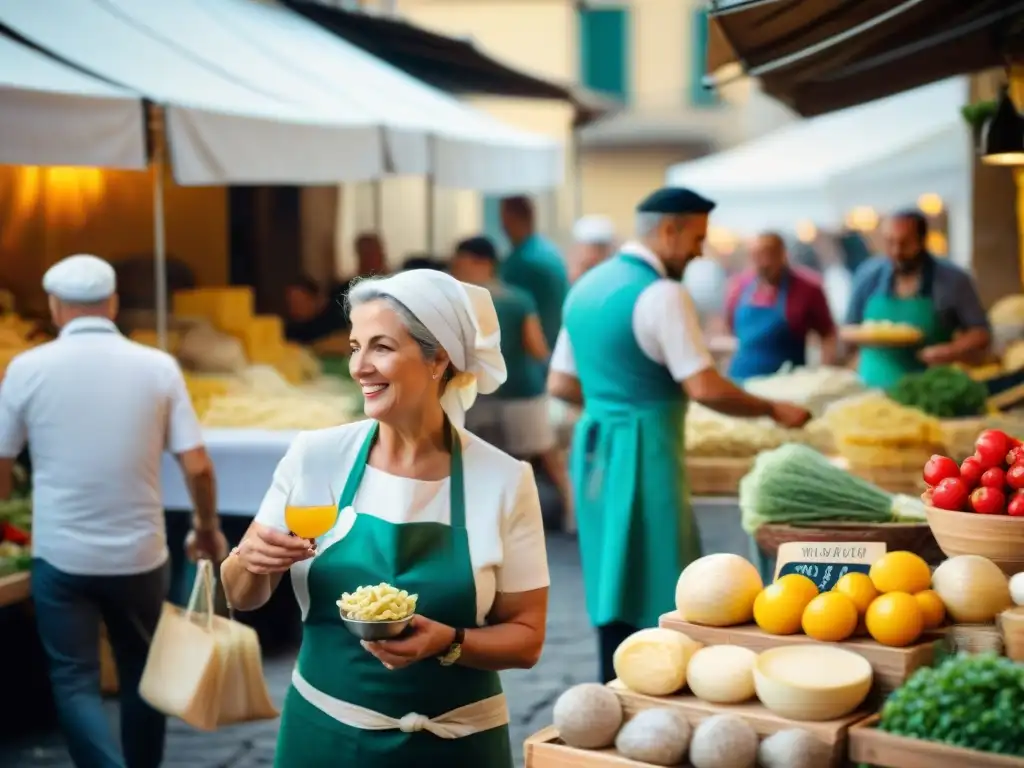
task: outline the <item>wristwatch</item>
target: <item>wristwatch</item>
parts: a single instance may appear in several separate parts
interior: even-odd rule
[[[458,627],[455,631],[455,636],[453,641],[446,652],[442,656],[438,657],[441,665],[446,667],[455,664],[460,657],[465,635],[465,630]]]

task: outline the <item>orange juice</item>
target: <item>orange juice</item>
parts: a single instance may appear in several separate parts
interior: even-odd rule
[[[322,505],[318,506],[285,506],[285,521],[290,531],[295,535],[302,538],[315,539],[329,532],[333,527],[337,519],[338,513],[337,507],[333,505]]]

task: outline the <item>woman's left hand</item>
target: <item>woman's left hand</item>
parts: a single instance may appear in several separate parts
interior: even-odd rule
[[[447,652],[455,637],[455,631],[452,627],[433,621],[417,614],[413,618],[406,635],[400,638],[378,641],[361,641],[362,646],[378,659],[389,669],[403,668],[424,659],[439,657]]]

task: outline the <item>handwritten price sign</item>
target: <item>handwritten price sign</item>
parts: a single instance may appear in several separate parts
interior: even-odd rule
[[[775,579],[788,574],[797,574],[805,576],[815,582],[820,593],[831,590],[843,575],[851,572],[868,573],[872,564],[886,552],[886,545],[882,542],[837,542],[833,543],[807,542],[789,542],[780,546],[778,552]]]

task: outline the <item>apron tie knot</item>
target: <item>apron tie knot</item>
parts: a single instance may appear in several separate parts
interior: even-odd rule
[[[399,729],[404,733],[412,733],[422,731],[430,722],[429,718],[419,713],[412,712],[405,715],[399,720]]]

